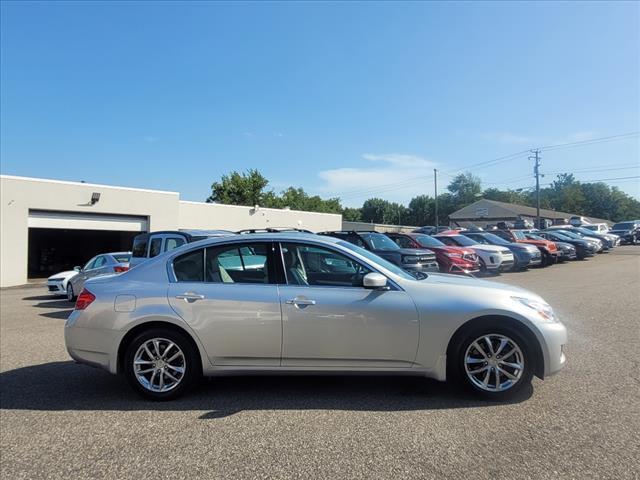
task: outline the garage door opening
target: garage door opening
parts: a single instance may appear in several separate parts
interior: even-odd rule
[[[71,269],[75,266],[82,266],[93,256],[102,253],[125,251],[129,251],[134,237],[141,232],[128,231],[83,230],[75,229],[46,228],[29,228],[28,249],[28,278],[35,278],[47,277],[55,273]]]

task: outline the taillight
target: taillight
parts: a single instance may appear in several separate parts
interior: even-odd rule
[[[96,296],[86,289],[83,289],[77,299],[75,306],[75,310],[84,310],[95,300]]]
[[[115,266],[114,268],[114,272],[119,273],[121,273],[126,271],[130,268],[127,266]]]

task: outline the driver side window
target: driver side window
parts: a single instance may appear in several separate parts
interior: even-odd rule
[[[341,253],[327,248],[303,244],[283,243],[281,248],[286,278],[289,285],[330,286],[338,286],[357,287],[362,286],[362,278],[371,270]]]

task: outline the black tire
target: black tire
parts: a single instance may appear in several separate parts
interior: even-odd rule
[[[69,281],[67,284],[67,289],[66,287],[67,293],[66,292],[67,298],[67,300],[70,302],[74,302],[76,299],[76,295],[74,291],[73,286]]]
[[[526,337],[519,333],[515,328],[499,323],[492,323],[479,326],[475,326],[465,330],[451,341],[456,343],[450,346],[449,355],[448,374],[452,380],[467,390],[483,398],[494,401],[505,401],[516,395],[524,389],[531,388],[531,382],[535,368],[535,358],[533,354],[533,349]],[[465,368],[466,355],[469,348],[477,339],[492,335],[505,337],[519,347],[521,360],[524,365],[519,374],[517,369],[505,367],[512,375],[518,375],[518,379],[503,390],[493,391],[481,388],[471,380],[472,375],[468,374]],[[495,384],[495,370],[489,375],[489,384]],[[505,378],[504,382],[498,381],[501,386],[509,380],[501,373],[501,378]],[[507,360],[511,362],[514,357],[510,356]],[[479,365],[479,368],[485,368],[485,365]],[[496,341],[495,351],[499,345]],[[486,368],[493,368],[486,364]]]
[[[156,401],[165,401],[172,400],[182,395],[190,389],[202,375],[201,361],[198,353],[192,343],[184,334],[169,328],[152,328],[141,333],[132,340],[127,347],[125,354],[123,367],[125,375],[133,389],[144,398]],[[134,368],[134,360],[136,354],[143,344],[154,339],[161,339],[169,341],[176,345],[182,353],[184,358],[183,366],[184,372],[176,386],[167,391],[153,391],[146,387],[139,381]]]

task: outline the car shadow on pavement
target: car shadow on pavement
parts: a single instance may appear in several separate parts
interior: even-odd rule
[[[58,309],[58,310],[39,313],[40,316],[50,318],[66,320],[73,310],[73,303],[64,298],[42,295],[44,296],[38,296],[24,297],[23,300],[30,301],[38,301],[38,303],[32,304],[31,307],[46,309]]]
[[[0,373],[2,392],[0,396],[0,408],[10,410],[40,410],[49,411],[76,410],[81,411],[92,410],[132,411],[143,410],[166,411],[194,411],[199,413],[199,418],[205,420],[224,418],[243,411],[270,410],[424,411],[440,409],[473,408],[492,406],[497,403],[476,398],[446,384],[418,377],[404,376],[229,376],[204,379],[190,392],[176,400],[168,402],[150,402],[139,397],[127,384],[125,378],[69,361],[48,363],[20,368]],[[507,403],[520,403],[530,398],[533,388],[527,388]]]

